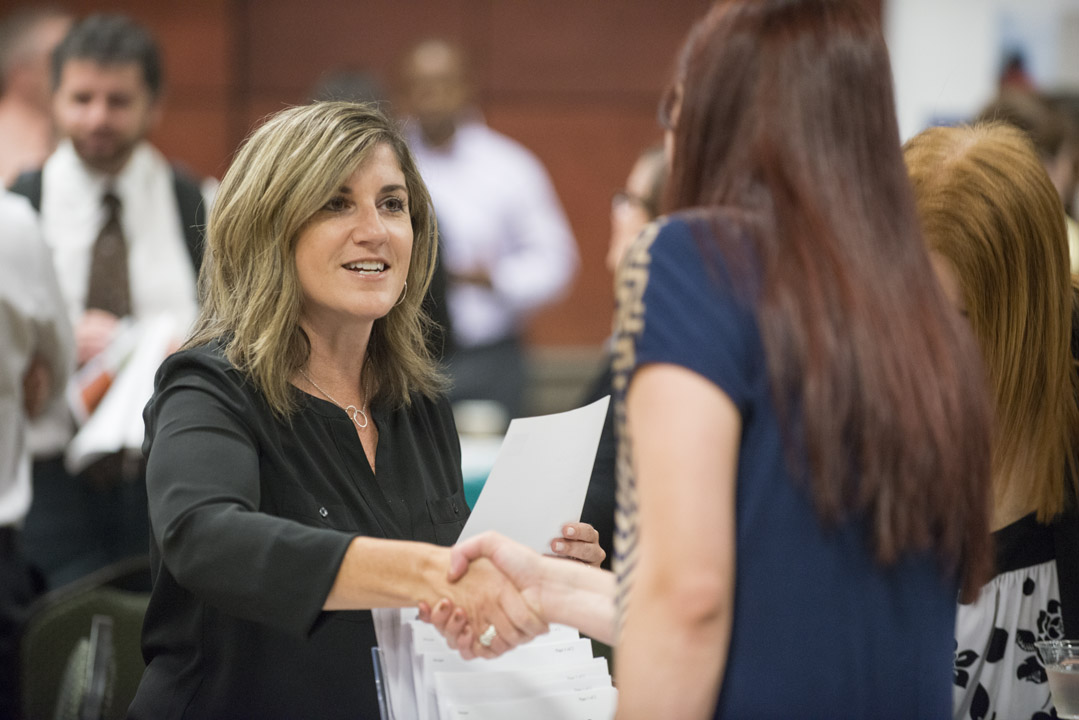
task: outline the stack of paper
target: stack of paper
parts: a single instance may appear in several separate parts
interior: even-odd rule
[[[449,720],[490,718],[607,720],[613,716],[617,695],[612,685],[606,658],[593,658],[591,642],[569,626],[552,626],[549,632],[494,659],[463,660],[457,651],[451,650],[433,626],[416,619],[416,610],[377,610],[382,679],[388,691],[389,720]],[[391,647],[384,639],[389,636],[396,636],[397,644]]]
[[[69,405],[80,426],[65,452],[65,465],[70,473],[78,473],[100,458],[124,450],[140,452],[145,433],[142,412],[153,393],[155,373],[174,345],[175,323],[168,315],[160,315],[138,322],[125,325],[114,341],[104,351],[84,365],[70,382],[66,392]]]
[[[617,697],[605,658],[593,659],[591,642],[570,627],[552,626],[550,632],[495,659],[465,661],[449,647],[433,626],[418,620],[416,609],[381,609],[374,612],[379,648],[381,679],[387,706],[383,720],[479,720],[513,718],[520,720],[608,720],[613,716]],[[512,421],[494,466],[462,535],[462,540],[492,528],[542,553],[549,552],[550,540],[560,535],[563,524],[580,516],[609,399],[604,399],[577,411]]]

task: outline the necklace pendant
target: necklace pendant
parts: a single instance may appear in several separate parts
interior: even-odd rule
[[[368,418],[365,412],[361,409],[353,405],[350,405],[345,408],[346,413],[348,413],[355,424],[362,429],[367,427],[368,423]],[[363,420],[362,424],[357,418],[362,415]]]

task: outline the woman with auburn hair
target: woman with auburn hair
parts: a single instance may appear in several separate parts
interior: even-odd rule
[[[1063,206],[1033,146],[1020,130],[1000,123],[961,127],[928,129],[906,143],[904,153],[925,235],[935,269],[953,305],[967,318],[982,349],[996,412],[992,456],[992,528],[996,554],[995,577],[983,587],[973,603],[958,605],[954,682],[955,717],[1048,718],[1050,689],[1032,642],[1065,637],[1064,630],[1079,631],[1079,558],[1061,552],[1076,545],[1077,521],[1074,512],[1076,445],[1079,435],[1078,376],[1072,354],[1073,300]]]
[[[615,576],[586,567],[559,567],[496,535],[479,536],[454,548],[455,573],[471,558],[490,557],[547,620],[575,624],[598,639],[614,641],[620,718],[943,718],[951,714],[950,664],[957,592],[980,588],[988,568],[989,412],[976,344],[933,278],[901,155],[887,52],[877,21],[855,0],[729,0],[718,2],[689,35],[662,112],[672,157],[663,218],[635,242],[621,268],[615,360],[620,447]],[[472,629],[439,607],[430,616],[457,642],[470,642]]]
[[[402,137],[390,121],[371,107],[339,101],[287,109],[271,117],[245,141],[221,184],[209,221],[207,256],[200,279],[204,306],[186,346],[162,363],[145,417],[153,589],[143,628],[144,673],[129,718],[378,718],[371,649],[376,642],[370,608],[413,606],[449,595],[467,608],[471,623],[490,628],[491,654],[546,629],[513,587],[490,563],[469,571],[460,588],[446,583],[450,550],[468,515],[462,484],[459,443],[440,377],[425,345],[422,303],[435,266],[436,234],[429,196]],[[590,526],[573,523],[573,538],[562,538],[566,554],[598,564],[602,557]]]

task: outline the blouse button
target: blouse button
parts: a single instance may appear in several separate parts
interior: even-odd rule
[[[451,501],[451,505],[453,510],[455,514],[459,514],[459,508],[456,502],[455,501]]]
[[[324,518],[328,516],[328,512],[326,508],[324,507],[320,507],[318,513],[319,511],[320,516]]]

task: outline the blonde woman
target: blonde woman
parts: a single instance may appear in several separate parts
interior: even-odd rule
[[[982,349],[997,413],[992,456],[992,527],[996,549],[995,576],[972,603],[958,605],[954,688],[955,718],[1017,718],[1049,717],[1049,690],[1032,642],[1064,637],[1064,616],[1079,612],[1074,599],[1061,593],[1063,583],[1075,577],[1079,557],[1063,552],[1066,542],[1074,542],[1076,518],[1068,509],[1073,496],[1076,440],[1079,436],[1079,410],[1076,405],[1077,375],[1071,352],[1073,304],[1063,206],[1031,143],[1019,130],[1001,124],[929,129],[906,143],[905,156],[933,265],[953,305],[969,321]]]
[[[129,718],[375,718],[378,714],[369,652],[376,639],[367,609],[453,597],[479,628],[491,628],[481,652],[498,652],[545,629],[509,583],[489,564],[469,571],[465,589],[447,584],[448,550],[469,514],[462,490],[459,443],[440,377],[424,346],[421,304],[435,264],[436,241],[429,197],[401,136],[383,115],[363,105],[322,102],[281,112],[258,129],[242,147],[221,185],[209,223],[207,257],[201,279],[204,305],[191,339],[158,372],[155,395],[146,409],[149,505],[154,586],[142,637],[147,667]],[[565,539],[569,555],[598,563],[590,527],[574,523],[576,540]],[[496,592],[497,600],[483,601],[480,589]]]

